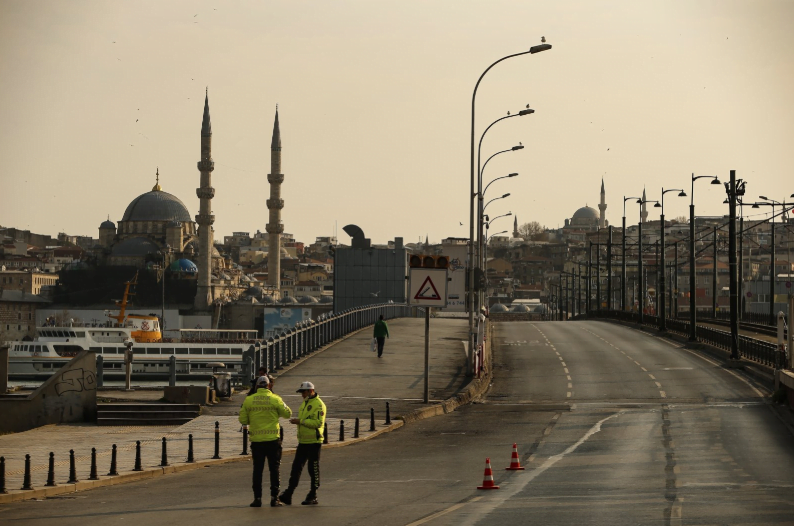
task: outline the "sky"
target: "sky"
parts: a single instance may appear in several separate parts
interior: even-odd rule
[[[532,221],[559,228],[581,206],[597,207],[602,177],[605,183],[608,222],[620,226],[625,195],[659,199],[662,188],[681,188],[690,194],[691,175],[716,175],[725,182],[731,169],[747,182],[747,201],[761,195],[782,201],[794,192],[794,59],[794,3],[788,0],[540,1],[515,0],[291,1],[104,1],[0,0],[0,224],[44,234],[98,235],[98,227],[107,217],[117,223],[133,198],[152,189],[158,167],[162,189],[179,197],[193,216],[198,212],[200,133],[205,87],[209,90],[213,134],[215,239],[240,231],[266,231],[271,136],[276,103],[281,121],[284,230],[307,244],[338,231],[340,243],[350,243],[341,227],[356,223],[375,244],[402,236],[406,242],[468,236],[472,92],[479,77],[492,62],[547,40],[552,50],[508,59],[492,68],[479,84],[475,108],[476,140],[492,121],[530,106],[537,113],[505,120],[493,126],[482,142],[482,160],[522,142],[524,149],[495,156],[483,172],[483,183],[515,171],[519,176],[493,183],[484,200],[511,193],[487,207],[491,217],[512,212],[520,224]],[[726,215],[725,189],[702,180],[694,186],[697,215]],[[688,215],[689,199],[666,194],[666,217]],[[495,220],[490,232],[513,229],[512,217]],[[625,208],[629,225],[637,221],[639,206],[630,200]]]

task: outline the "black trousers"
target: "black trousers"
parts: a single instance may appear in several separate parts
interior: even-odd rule
[[[262,442],[251,442],[251,447],[253,462],[253,479],[252,486],[255,499],[261,499],[262,495],[262,484],[265,459],[267,459],[270,473],[270,493],[271,497],[278,497],[280,478],[280,464],[282,453],[282,448],[279,440]]]
[[[382,356],[385,341],[385,337],[378,337],[376,338],[377,342],[378,356]]]
[[[304,465],[308,462],[308,469],[311,480],[311,487],[309,495],[316,496],[316,491],[320,485],[320,472],[319,465],[321,444],[299,444],[297,448],[292,466],[288,489],[286,490],[290,495],[294,491],[299,482]]]

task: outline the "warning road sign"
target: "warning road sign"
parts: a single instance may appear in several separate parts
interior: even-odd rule
[[[409,278],[409,304],[416,305],[434,307],[445,307],[447,303],[447,269],[441,269],[417,268],[411,268]]]

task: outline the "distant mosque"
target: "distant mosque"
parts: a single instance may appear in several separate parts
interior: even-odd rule
[[[605,188],[603,178],[602,179],[600,197],[599,212],[587,205],[575,211],[571,219],[565,219],[564,230],[586,231],[585,232],[597,231],[601,228],[605,228],[609,226],[609,222],[605,219],[605,213],[607,206],[605,198]]]
[[[212,133],[208,97],[206,93],[201,132],[201,156],[197,166],[200,173],[200,187],[195,190],[201,206],[194,220],[184,203],[177,197],[162,190],[159,179],[159,167],[156,172],[156,181],[151,191],[141,194],[130,202],[117,226],[109,218],[99,226],[99,244],[92,250],[100,265],[144,267],[164,258],[171,271],[195,275],[198,284],[194,307],[198,310],[206,310],[222,293],[213,282],[223,281],[223,288],[228,291],[229,285],[247,287],[247,277],[231,271],[231,261],[223,258],[214,245],[214,216],[211,205],[216,190],[211,186],[211,175],[214,169],[211,153]],[[267,175],[271,186],[271,198],[266,201],[271,217],[266,229],[270,235],[270,254],[281,254],[280,235],[283,231],[280,212],[284,205],[280,189],[284,177],[281,173],[281,141],[277,109],[276,112],[271,149],[271,174]],[[269,258],[269,281],[278,290],[280,270],[279,258]]]

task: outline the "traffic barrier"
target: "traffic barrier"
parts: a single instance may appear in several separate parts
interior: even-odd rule
[[[517,444],[514,442],[512,453],[511,462],[509,467],[504,469],[514,471],[521,470],[525,470],[525,468],[520,465],[520,460],[518,454],[517,448]]]
[[[354,434],[353,438],[359,438],[359,418],[357,417],[356,416],[354,430]]]
[[[5,494],[7,493],[5,481],[5,457],[0,457],[0,494]]]
[[[31,470],[30,455],[26,453],[25,458],[25,467],[22,490],[32,490],[31,477]]]
[[[370,427],[369,431],[375,431],[375,421],[374,408],[371,408],[370,419]]]
[[[247,426],[243,426],[242,432],[243,436],[243,450],[240,455],[247,455],[248,453],[248,430]]]
[[[48,477],[45,486],[52,487],[56,485],[54,478],[54,452],[50,452],[49,456]]]
[[[327,421],[324,425],[323,434],[323,444],[328,444],[328,436]]]
[[[220,459],[220,434],[219,421],[215,421],[215,453],[212,459]]]
[[[141,458],[141,445],[140,441],[136,441],[136,451],[135,464],[133,470],[134,471],[143,471],[142,467]]]
[[[112,444],[112,448],[111,463],[109,472],[108,472],[107,476],[118,476],[117,465],[117,448],[116,444]]]
[[[390,413],[390,406],[389,402],[386,402],[386,414],[385,425],[389,425],[391,424]]]
[[[344,422],[342,419],[340,422],[340,427],[339,442],[343,442],[345,439],[345,435]]]
[[[188,463],[194,463],[195,461],[194,457],[193,440],[193,435],[189,433],[188,440],[188,455],[186,461]]]
[[[96,448],[92,448],[91,457],[91,466],[90,471],[89,480],[99,480],[97,469]]]
[[[161,467],[165,467],[169,466],[167,455],[167,441],[166,437],[162,437],[162,444],[161,461],[160,465]]]
[[[495,485],[491,466],[489,458],[486,458],[486,464],[482,486],[478,486],[477,489],[489,490],[490,489],[499,489],[499,486]]]
[[[68,483],[70,484],[80,482],[77,478],[74,452],[73,448],[70,452],[70,471]]]

